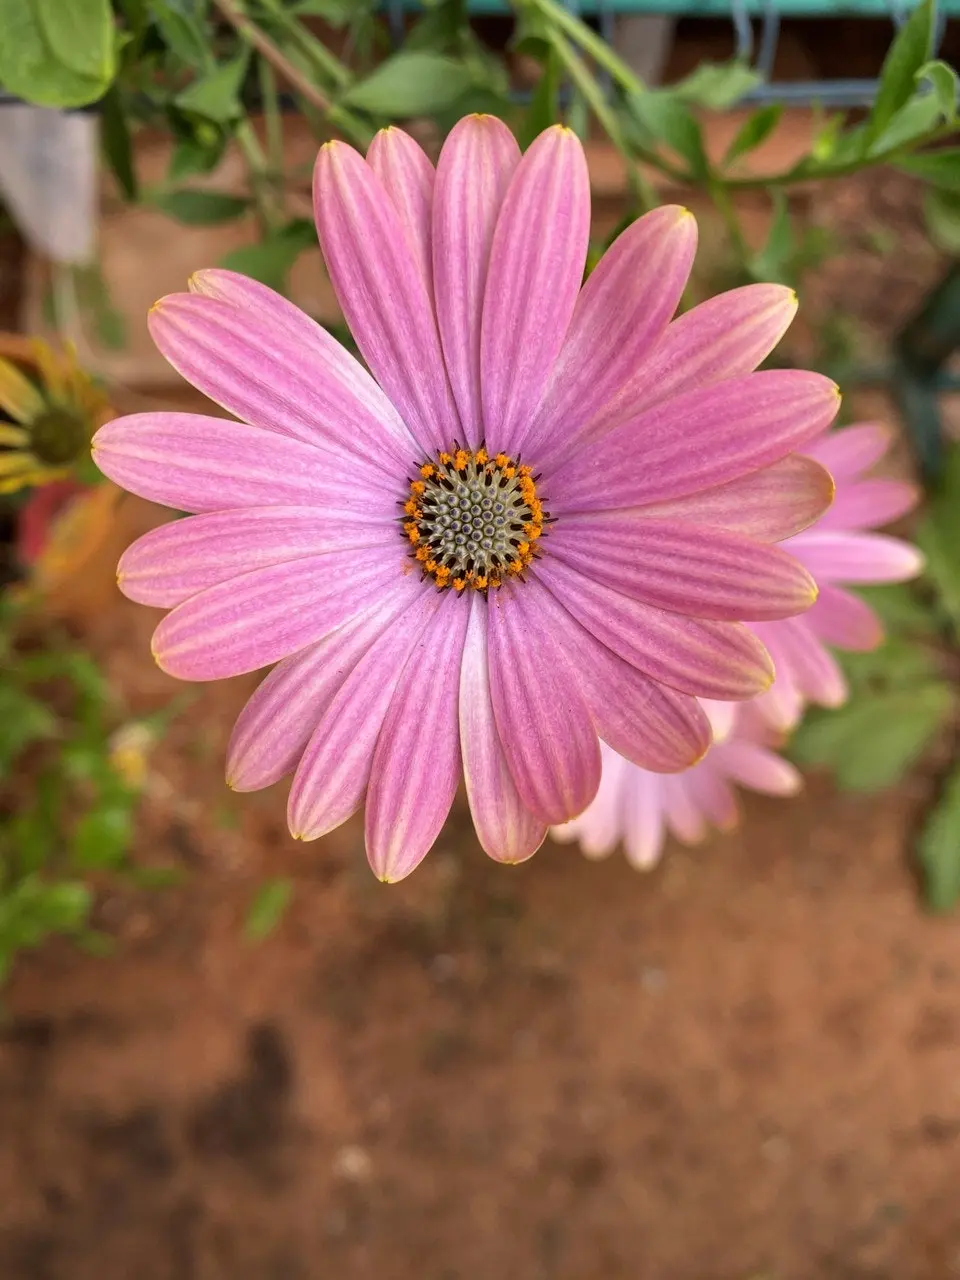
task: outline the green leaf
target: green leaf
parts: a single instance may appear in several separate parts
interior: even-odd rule
[[[728,148],[723,161],[724,166],[729,166],[737,159],[758,147],[775,129],[783,113],[783,106],[779,104],[769,104],[754,112],[742,125]]]
[[[518,139],[521,149],[525,150],[538,135],[560,118],[559,97],[560,75],[560,64],[556,50],[550,45],[544,53],[542,73],[534,89],[519,132]]]
[[[948,121],[956,120],[958,109],[958,95],[960,95],[960,78],[952,66],[940,60],[934,60],[921,67],[916,74],[917,83],[929,82],[934,97],[944,118]]]
[[[867,154],[872,157],[887,154],[892,151],[924,140],[939,124],[943,114],[935,94],[916,95],[894,114],[889,123],[868,149]]]
[[[857,587],[856,592],[879,616],[887,633],[893,635],[905,635],[911,638],[923,638],[934,639],[939,633],[939,624],[935,611],[926,603],[919,598],[913,586],[907,583]]]
[[[77,868],[88,869],[120,866],[125,858],[132,834],[132,813],[129,805],[114,804],[91,810],[82,816],[76,826],[73,839],[73,858]]]
[[[322,18],[333,27],[342,27],[365,11],[371,12],[373,5],[362,0],[292,0],[291,11],[303,16],[314,16]]]
[[[74,881],[46,882],[33,874],[20,880],[10,892],[0,896],[0,954],[15,952],[18,948],[35,946],[52,932],[71,932],[84,927],[92,904],[92,895],[84,885]]]
[[[935,649],[916,641],[921,637],[892,636],[876,650],[864,652],[847,652],[837,655],[851,688],[852,702],[861,696],[872,697],[939,680],[941,673],[941,664]]]
[[[76,74],[108,85],[116,72],[115,61],[114,20],[109,0],[33,0],[40,27],[55,60]],[[27,5],[31,0],[20,0]]]
[[[179,190],[156,192],[151,194],[150,201],[158,209],[174,219],[187,225],[207,226],[237,219],[247,212],[251,203],[249,199],[221,192],[184,188]]]
[[[752,258],[751,271],[757,281],[790,283],[796,246],[786,195],[780,189],[773,189],[771,195],[774,206],[774,213],[766,243],[761,251]]]
[[[11,850],[15,851],[16,864],[19,875],[34,873],[41,869],[57,850],[59,839],[56,827],[39,805],[15,812],[11,818],[5,820],[8,824],[5,836]]]
[[[744,96],[763,83],[763,76],[742,61],[736,60],[723,64],[701,63],[694,72],[672,87],[672,92],[682,100],[690,104],[717,111],[727,110],[738,103]]]
[[[921,754],[950,712],[953,696],[951,689],[943,682],[932,682],[918,687],[852,701],[836,711],[817,711],[809,714],[796,733],[791,744],[791,754],[797,762],[806,765],[823,765],[832,768],[841,789],[876,791],[897,782]]]
[[[213,136],[202,138],[196,135],[178,140],[171,156],[167,177],[170,182],[177,182],[192,176],[209,173],[219,163],[225,148],[226,136],[221,130],[209,130],[209,126],[204,125],[204,133],[211,132]]]
[[[291,880],[283,878],[276,878],[265,883],[258,892],[248,911],[244,927],[245,936],[252,941],[262,941],[277,927],[291,900],[293,889]]]
[[[655,90],[632,94],[627,100],[629,112],[653,145],[664,144],[686,161],[694,177],[702,178],[709,172],[709,166],[704,147],[700,126],[685,103],[671,91]]]
[[[381,117],[400,118],[432,114],[452,105],[470,87],[470,79],[461,63],[445,56],[425,51],[401,51],[380,64],[370,75],[351,86],[341,97],[340,104]]]
[[[134,163],[129,127],[118,88],[113,84],[101,102],[101,145],[103,153],[125,197],[132,202],[138,199],[138,186]]]
[[[56,736],[58,726],[56,717],[45,705],[7,679],[0,683],[0,776],[4,775],[23,750],[33,743]]]
[[[947,191],[936,188],[931,188],[925,192],[924,209],[927,225],[931,238],[943,252],[953,257],[960,258],[960,192]]]
[[[933,38],[933,0],[921,0],[901,27],[886,56],[881,73],[877,95],[868,120],[867,130],[869,142],[874,142],[883,132],[893,117],[907,102],[914,92],[917,73],[930,60]]]
[[[316,233],[313,223],[305,219],[297,219],[259,243],[239,248],[226,255],[220,264],[224,267],[248,275],[282,292],[285,286],[287,274],[303,250],[317,246]]]
[[[960,770],[956,770],[949,780],[937,805],[928,817],[920,836],[917,850],[924,873],[926,900],[933,911],[947,911],[954,907],[960,897]]]
[[[151,15],[165,43],[181,62],[196,69],[207,68],[211,62],[205,26],[195,15],[166,0],[150,0]]]
[[[0,83],[11,93],[33,104],[57,108],[81,106],[97,100],[104,94],[115,72],[113,24],[106,0],[58,0],[65,10],[71,10],[70,25],[74,5],[84,10],[92,3],[91,13],[94,23],[73,60],[96,69],[90,73],[77,70],[59,57],[60,39],[52,42],[48,26],[57,26],[55,17],[50,24],[47,5],[38,0],[0,0]],[[103,19],[104,6],[106,10],[105,26]]]
[[[196,79],[176,96],[175,103],[181,110],[221,125],[234,121],[241,115],[243,110],[239,95],[245,78],[249,61],[249,49],[244,49],[239,55],[227,62],[220,64],[212,71]]]
[[[939,489],[929,498],[925,516],[916,530],[914,540],[926,558],[926,574],[933,582],[941,606],[952,624],[956,638],[960,636],[960,509],[960,447],[954,446],[950,450],[945,461]]]
[[[811,156],[817,164],[825,164],[833,160],[841,140],[845,119],[842,114],[838,113],[828,117],[815,136],[811,146]]]
[[[897,161],[895,167],[902,171],[913,175],[931,183],[934,187],[954,192],[960,192],[960,147],[952,147],[916,154]]]

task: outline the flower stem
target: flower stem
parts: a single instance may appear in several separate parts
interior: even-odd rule
[[[657,195],[642,172],[623,136],[619,121],[605,99],[601,88],[580,56],[560,31],[553,31],[552,42],[561,63],[591,108],[613,144],[621,154],[626,165],[628,180],[634,200],[642,212],[655,208],[658,202]]]
[[[280,225],[282,216],[275,203],[272,179],[264,152],[248,117],[236,124],[235,135],[247,164],[251,192],[255,203],[257,216],[262,234],[266,235]]]
[[[280,109],[276,75],[271,64],[262,55],[258,60],[258,76],[263,106],[266,136],[266,155],[268,170],[266,178],[271,184],[276,202],[282,213],[284,202],[284,166],[283,125]]]

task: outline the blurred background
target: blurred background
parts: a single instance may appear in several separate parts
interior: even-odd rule
[[[957,676],[960,651],[960,276],[959,19],[940,4],[893,12],[865,1],[563,5],[557,0],[386,5],[350,0],[0,0],[0,1119],[0,1276],[5,1280],[408,1280],[580,1280],[942,1280],[960,1273],[960,800]],[[378,125],[400,120],[434,156],[451,124],[473,109],[502,114],[524,144],[554,119],[568,120],[585,141],[594,194],[593,256],[652,202],[682,201],[698,214],[701,245],[689,302],[748,280],[780,280],[799,289],[801,313],[774,359],[836,376],[845,389],[844,422],[885,422],[896,438],[882,471],[923,484],[922,506],[894,531],[920,543],[929,566],[919,583],[871,590],[889,638],[874,654],[841,656],[851,695],[840,710],[813,709],[784,751],[804,769],[805,791],[794,799],[745,796],[740,827],[690,848],[671,840],[656,868],[638,874],[619,853],[600,864],[550,840],[528,864],[507,869],[484,858],[462,804],[413,878],[389,889],[369,875],[359,819],[313,845],[294,842],[285,829],[285,785],[242,797],[224,787],[223,755],[233,720],[257,679],[185,687],[156,669],[148,644],[159,613],[124,600],[114,584],[119,552],[170,514],[102,483],[88,457],[91,430],[118,412],[207,407],[150,345],[146,310],[200,267],[225,264],[278,287],[348,343],[310,222],[309,177],[319,140],[339,135],[364,148]]]

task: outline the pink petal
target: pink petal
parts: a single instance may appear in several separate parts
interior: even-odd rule
[[[600,754],[596,731],[576,678],[538,607],[539,588],[536,583],[512,583],[490,598],[487,615],[491,698],[498,732],[516,787],[525,805],[546,824],[563,822],[581,812],[594,797],[600,779]]]
[[[638,364],[662,335],[682,296],[696,251],[697,222],[688,209],[667,204],[634,221],[607,250],[581,290],[571,322],[544,397],[522,444],[525,451],[541,460],[549,457],[551,447],[574,437],[618,396],[635,374]]]
[[[844,649],[856,651],[868,651],[877,647],[883,640],[883,626],[872,608],[859,597],[839,587],[824,584],[821,588],[818,599],[807,615],[807,620],[814,633],[825,643]]]
[[[683,776],[681,780],[692,803],[709,825],[722,831],[729,831],[737,825],[739,818],[739,807],[733,790],[717,767],[708,759],[704,764]]]
[[[146,499],[184,511],[199,513],[253,506],[322,506],[326,512],[351,520],[379,522],[397,513],[396,504],[406,486],[387,475],[375,478],[368,470],[358,473],[355,468],[308,444],[240,423],[188,413],[144,413],[118,418],[100,428],[92,440],[93,458],[100,470],[122,487]]]
[[[896,520],[914,508],[919,500],[921,492],[913,486],[897,480],[876,478],[842,484],[832,506],[817,523],[818,532],[877,528]]]
[[[496,727],[490,690],[487,645],[487,603],[475,592],[470,603],[470,614],[461,667],[459,702],[460,738],[466,792],[479,842],[486,853],[499,862],[516,863],[526,860],[537,850],[544,839],[546,828],[524,805],[513,781]]]
[[[660,859],[667,836],[663,806],[663,785],[665,780],[655,774],[640,770],[630,770],[623,796],[624,849],[629,862],[638,870],[651,870]]]
[[[588,244],[590,220],[589,176],[583,149],[574,132],[562,126],[554,126],[539,135],[521,159],[507,192],[494,234],[484,298],[481,343],[482,394],[486,441],[491,450],[518,453],[568,329],[582,279]]]
[[[790,541],[790,550],[819,582],[861,584],[905,581],[917,575],[923,567],[923,557],[916,548],[898,539],[875,533],[822,532],[811,530]]]
[[[774,660],[777,673],[774,692],[783,677],[804,699],[828,706],[839,706],[846,700],[847,688],[845,679],[835,659],[817,637],[806,617],[783,620],[775,623],[757,623],[751,628],[769,648]],[[783,710],[788,709],[794,698],[789,698]]]
[[[668,776],[662,780],[663,804],[667,825],[676,838],[686,845],[696,845],[705,838],[708,828],[704,815],[695,798],[695,788],[690,786],[689,775]]]
[[[495,226],[511,178],[520,160],[520,150],[509,128],[492,115],[470,115],[454,126],[444,145],[438,162],[433,220],[433,244],[436,311],[445,360],[467,444],[477,448],[484,435],[480,374],[481,324],[485,286]]]
[[[310,738],[343,682],[366,652],[423,591],[420,583],[412,577],[401,578],[378,599],[377,603],[355,617],[320,642],[283,660],[268,674],[241,711],[227,746],[227,783],[237,791],[254,791],[270,785],[294,769]]]
[[[376,133],[367,151],[367,163],[393,202],[402,225],[410,238],[428,293],[432,295],[432,265],[431,224],[435,174],[433,166],[420,145],[406,132],[394,126],[390,126]]]
[[[613,851],[624,833],[623,801],[634,771],[628,763],[608,747],[602,747],[602,773],[597,795],[582,815],[569,822],[551,828],[551,837],[560,842],[578,841],[585,857],[596,860],[606,857]]]
[[[779,548],[715,530],[706,530],[668,519],[643,520],[630,511],[606,511],[582,515],[572,515],[559,522],[550,533],[548,551],[588,577],[655,607],[698,617],[732,621],[779,618],[803,612],[816,600],[817,585],[797,561]]]
[[[447,446],[457,434],[458,420],[444,365],[432,305],[412,239],[408,235],[391,198],[364,160],[344,142],[326,142],[319,152],[314,175],[314,207],[321,244],[329,275],[345,318],[365,360],[425,453]]]
[[[795,794],[803,787],[803,779],[795,767],[774,752],[748,741],[735,740],[723,745],[723,770],[732,780],[754,791],[775,796],[790,796]]]
[[[819,464],[799,454],[791,454],[778,462],[723,485],[701,490],[689,496],[670,501],[645,505],[636,513],[646,518],[671,518],[704,528],[720,529],[764,542],[776,542],[790,537],[808,527],[827,511],[834,493],[834,484],[829,472]]]
[[[697,696],[735,701],[754,696],[768,687],[774,676],[768,656],[753,634],[740,624],[690,618],[645,605],[590,579],[550,555],[537,562],[536,573],[568,611],[601,642],[660,684]]]
[[[180,604],[160,623],[154,634],[152,650],[160,668],[181,679],[202,681],[224,678],[259,669],[320,640],[361,611],[410,567],[398,542],[398,550],[391,555],[361,550],[330,553],[257,569],[210,588]]]
[[[465,602],[447,590],[418,643],[415,659],[407,663],[398,679],[374,752],[366,803],[366,840],[369,863],[380,880],[393,883],[407,876],[425,856],[436,839],[451,808],[461,774],[458,728],[458,701],[461,661],[469,611]]]
[[[184,377],[216,403],[251,424],[347,455],[366,470],[403,469],[417,459],[417,446],[392,405],[367,372],[330,334],[270,289],[258,284],[240,291],[216,281],[219,297],[196,292],[169,295],[157,302],[147,318],[151,335],[160,352]]]
[[[733,480],[779,460],[825,429],[839,409],[839,394],[834,383],[820,375],[797,370],[756,372],[683,394],[615,428],[595,444],[577,447],[543,483],[553,513],[616,508],[674,499]]]
[[[800,720],[805,704],[805,697],[799,688],[789,661],[787,647],[780,645],[778,635],[782,624],[768,624],[765,633],[761,637],[773,662],[776,675],[772,687],[748,704],[757,710],[762,720],[780,733],[791,730]],[[762,632],[765,624],[757,624]]]
[[[795,291],[775,284],[753,284],[726,292],[705,301],[676,319],[636,372],[622,395],[591,423],[589,433],[593,439],[617,423],[645,411],[670,398],[728,379],[742,376],[756,369],[778,344],[796,314],[798,303]]]
[[[156,607],[171,607],[204,590],[258,568],[333,551],[379,546],[395,549],[397,538],[395,521],[349,524],[314,507],[264,507],[199,515],[160,526],[135,541],[122,556],[118,568],[118,583],[127,598]]]
[[[804,452],[818,461],[829,470],[837,482],[854,479],[871,467],[885,455],[891,444],[891,433],[881,425],[861,424],[835,430],[806,447]]]
[[[416,654],[426,626],[438,610],[444,597],[439,592],[423,589],[402,617],[392,622],[349,673],[329,704],[305,749],[293,781],[288,802],[288,825],[295,838],[313,840],[336,828],[359,808],[367,788],[375,749],[387,711],[407,661]]]
[[[667,773],[687,769],[703,756],[711,743],[711,724],[696,698],[660,685],[607,647],[569,614],[550,592],[542,592],[537,602],[546,622],[559,638],[572,668],[578,673],[582,690],[600,738],[617,753],[644,769]]]

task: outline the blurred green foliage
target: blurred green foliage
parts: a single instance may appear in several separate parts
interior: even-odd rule
[[[94,884],[103,873],[128,872],[127,857],[140,787],[143,751],[162,729],[174,707],[145,721],[124,725],[102,671],[88,654],[47,631],[35,637],[11,597],[0,596],[0,982],[18,951],[36,945],[52,934],[67,934],[86,944],[96,945],[99,936],[90,927]]]
[[[873,653],[837,653],[850,687],[850,700],[838,710],[811,709],[792,739],[791,752],[798,764],[829,767],[841,788],[873,793],[900,781],[918,760],[938,753],[946,758],[939,772],[934,801],[920,823],[916,849],[929,906],[935,910],[949,910],[960,898],[960,610],[960,447],[949,454],[940,489],[931,496],[914,538],[927,557],[925,577],[915,584],[861,589],[861,593],[882,618],[888,639]]]
[[[874,106],[867,116],[826,113],[807,154],[781,171],[745,173],[742,162],[777,130],[782,108],[762,104],[747,117],[722,157],[707,154],[699,112],[731,108],[762,82],[758,71],[740,61],[701,65],[680,83],[651,90],[595,31],[560,0],[514,0],[515,27],[511,48],[541,69],[539,79],[525,103],[513,92],[508,64],[484,45],[471,24],[464,0],[432,0],[413,16],[399,48],[392,48],[377,0],[113,0],[30,0],[0,0],[0,84],[13,93],[48,106],[99,102],[104,153],[125,199],[146,201],[183,223],[210,225],[253,214],[262,243],[231,264],[283,290],[291,265],[313,239],[288,211],[289,189],[308,176],[286,168],[283,141],[284,110],[292,106],[307,119],[318,141],[338,134],[363,150],[377,128],[395,121],[429,117],[442,134],[469,111],[491,112],[505,118],[524,143],[561,118],[583,135],[593,119],[623,155],[633,196],[632,217],[654,202],[650,171],[707,192],[726,223],[741,277],[794,283],[815,249],[793,230],[785,193],[796,183],[841,177],[868,167],[889,163],[925,182],[930,234],[952,253],[960,239],[960,148],[927,150],[929,144],[956,136],[958,81],[950,65],[932,59],[935,11],[931,0],[922,0],[904,22],[886,57]],[[142,191],[131,136],[143,124],[165,131],[174,141],[167,176],[158,188]],[[758,254],[747,249],[732,196],[743,188],[769,191],[775,212],[767,243]],[[247,164],[247,192],[218,192],[192,185],[216,168],[229,142],[237,143]],[[262,133],[250,123],[254,114],[265,120]]]

